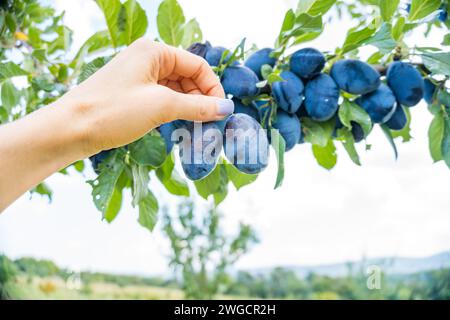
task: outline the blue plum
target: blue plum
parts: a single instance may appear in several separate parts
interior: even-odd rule
[[[428,104],[432,104],[433,103],[436,90],[436,86],[433,82],[428,79],[425,79],[424,82],[424,99]]]
[[[438,20],[444,23],[445,23],[448,17],[448,13],[446,9],[444,8],[446,7],[441,7],[443,8],[439,9]]]
[[[236,114],[241,113],[246,114],[250,116],[259,122],[260,118],[259,113],[254,104],[246,105],[240,100],[236,98],[233,98],[234,103],[235,107],[234,112]]]
[[[246,114],[240,113],[238,114],[234,114],[229,117],[225,128],[224,141],[224,148],[227,159],[240,171],[249,174],[256,174],[267,168],[269,153],[269,145],[266,132],[262,128],[256,120]]]
[[[316,121],[326,121],[332,118],[338,109],[339,89],[333,78],[326,74],[321,74],[308,82],[305,88],[305,98],[304,105],[309,116]]]
[[[99,168],[100,164],[104,162],[108,157],[114,149],[111,149],[102,151],[101,152],[90,157],[89,158],[89,159],[91,162],[93,168],[96,173],[99,174],[100,172]]]
[[[206,60],[210,66],[218,66],[221,60],[224,53],[227,49],[223,47],[213,47],[206,51],[205,58]],[[229,53],[227,57],[230,55]]]
[[[173,131],[177,129],[177,128],[172,121],[168,123],[162,124],[158,129],[158,130],[165,142],[166,146],[166,154],[170,154],[172,150],[175,143],[172,139],[172,135]]]
[[[263,79],[261,72],[261,67],[266,64],[271,66],[272,68],[275,64],[277,60],[269,55],[272,53],[273,49],[269,48],[265,48],[255,52],[247,58],[247,59],[244,64],[244,65],[252,70],[257,75],[259,79]]]
[[[342,91],[357,95],[366,94],[375,90],[380,86],[380,73],[370,65],[362,61],[350,59],[346,59],[337,62],[332,66],[330,74]]]
[[[396,109],[394,113],[390,119],[386,123],[387,126],[392,130],[402,130],[407,124],[407,117],[402,105],[398,104]]]
[[[424,96],[424,81],[421,75],[411,64],[397,61],[389,65],[387,72],[387,82],[392,91],[400,104],[410,107],[417,105]]]
[[[304,86],[302,80],[293,73],[289,71],[282,71],[281,76],[285,81],[273,83],[272,88],[272,94],[278,106],[283,110],[289,113],[295,113],[300,107],[303,101]]]
[[[280,134],[284,138],[286,145],[286,151],[290,151],[297,144],[301,141],[302,131],[300,122],[298,118],[295,114],[290,114],[282,110],[278,110],[275,121],[272,124],[273,128],[278,129]]]
[[[207,57],[206,56],[206,53],[212,48],[210,43],[208,41],[204,43],[205,44],[197,42],[192,44],[187,50],[188,51],[203,58]]]
[[[396,105],[396,99],[393,93],[389,87],[384,84],[382,84],[378,89],[372,92],[362,96],[356,99],[356,103],[360,106],[367,112],[374,123],[384,123],[389,120],[395,111]]]
[[[250,69],[244,66],[230,66],[225,69],[221,80],[225,93],[233,95],[233,97],[240,98],[251,97],[257,95],[259,90],[256,85],[259,81],[257,75]]]
[[[223,47],[217,46],[219,47],[212,47],[207,50],[204,58],[208,63],[211,66],[218,66],[224,53],[227,49]],[[222,62],[222,63],[226,63],[230,58],[232,54],[230,50],[229,52]],[[232,65],[237,65],[238,63],[237,61],[232,61],[234,62],[230,64]]]
[[[299,119],[306,117],[310,117],[310,116],[307,111],[306,109],[305,102],[304,100],[303,102],[299,109],[297,110],[296,115],[297,115]]]
[[[305,48],[297,51],[291,56],[290,63],[290,70],[300,77],[305,79],[309,79],[316,76],[320,74],[324,67],[326,62],[325,56],[319,51],[313,48]]]
[[[188,126],[187,128],[191,136],[190,141],[182,141],[180,145],[180,155],[183,171],[190,180],[198,180],[202,179],[211,173],[215,167],[222,147],[222,135],[223,133],[218,122],[209,122],[201,124],[197,123]]]

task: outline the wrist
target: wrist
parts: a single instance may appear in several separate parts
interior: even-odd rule
[[[92,133],[92,125],[90,125],[89,116],[91,108],[91,104],[78,98],[77,90],[72,90],[48,107],[54,109],[55,120],[60,124],[62,124],[61,130],[62,132],[59,143],[65,146],[67,153],[74,157],[74,161],[86,158],[98,152],[98,151],[93,142]]]

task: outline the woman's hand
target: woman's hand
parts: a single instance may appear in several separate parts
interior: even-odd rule
[[[43,108],[17,121],[0,126],[0,212],[15,199],[53,173],[80,159],[86,158],[103,150],[121,146],[135,141],[160,124],[177,119],[204,121],[218,120],[234,111],[233,101],[224,99],[224,92],[219,80],[208,65],[205,60],[188,52],[142,38],[135,42],[88,79],[51,105]]]
[[[219,80],[204,59],[185,51],[142,38],[136,41],[128,48],[116,56],[113,60],[68,94],[67,98],[76,101],[75,113],[83,124],[89,153],[93,153],[127,144],[141,137],[150,130],[163,123],[178,119],[205,121],[218,120],[233,112],[234,107],[232,101],[224,99],[224,92]]]

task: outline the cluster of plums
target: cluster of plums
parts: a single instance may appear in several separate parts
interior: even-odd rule
[[[235,109],[234,114],[221,121],[202,124],[203,128],[201,135],[194,135],[194,122],[178,120],[160,126],[158,130],[166,142],[168,154],[172,151],[174,143],[172,135],[176,129],[184,129],[191,133],[189,157],[183,156],[183,148],[180,148],[182,167],[187,177],[193,180],[202,179],[213,170],[223,145],[216,145],[211,156],[214,160],[206,162],[193,162],[194,155],[202,152],[215,141],[205,134],[211,129],[221,131],[226,158],[242,172],[250,174],[257,174],[266,167],[269,150],[267,142],[271,140],[270,130],[265,131],[268,135],[258,135],[258,143],[251,142],[235,145],[227,146],[227,129],[251,129],[257,134],[262,128],[277,129],[286,142],[286,151],[291,150],[296,145],[304,142],[304,133],[302,129],[302,119],[308,118],[316,122],[335,121],[335,132],[343,126],[337,114],[339,108],[341,91],[346,92],[362,108],[366,111],[374,124],[384,124],[393,130],[401,130],[407,125],[407,118],[404,107],[416,106],[424,96],[429,104],[433,98],[435,87],[431,81],[423,79],[420,73],[412,64],[399,61],[392,62],[387,68],[385,80],[374,67],[362,61],[350,59],[345,59],[333,63],[329,72],[324,72],[326,57],[319,51],[313,48],[303,48],[290,55],[289,63],[283,65],[280,74],[284,81],[274,82],[269,89],[260,85],[264,79],[262,72],[263,66],[268,65],[273,68],[278,68],[277,61],[272,54],[274,49],[266,48],[254,52],[241,64],[236,61],[229,63],[230,53],[226,48],[211,46],[208,42],[194,44],[187,50],[202,57],[214,68],[226,64],[221,76],[221,82],[226,94],[234,101]],[[359,123],[352,121],[352,133],[356,143],[365,139],[365,133]],[[94,167],[105,156],[101,153],[93,158]],[[258,95],[262,93],[269,93],[269,99],[267,95]]]

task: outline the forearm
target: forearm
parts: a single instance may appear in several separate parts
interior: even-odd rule
[[[85,147],[85,139],[78,109],[74,101],[67,97],[63,98],[52,104],[37,111],[18,121],[0,126],[0,212],[22,194],[36,185],[53,173],[89,155]]]

